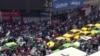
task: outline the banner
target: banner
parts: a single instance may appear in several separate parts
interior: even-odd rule
[[[63,10],[76,8],[81,7],[83,5],[83,1],[85,0],[54,0],[53,3],[53,10],[54,12]]]
[[[9,12],[3,12],[2,11],[1,16],[21,16],[21,13],[19,12],[11,12],[7,11]]]

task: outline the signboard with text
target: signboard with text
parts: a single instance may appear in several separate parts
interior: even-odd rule
[[[53,3],[53,10],[54,12],[58,11],[62,11],[63,10],[76,8],[83,6],[83,0],[54,0]]]

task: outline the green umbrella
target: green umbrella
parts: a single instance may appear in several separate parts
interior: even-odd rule
[[[9,42],[5,44],[7,47],[10,47],[18,45],[14,42]]]
[[[100,26],[96,26],[94,27],[100,28]]]
[[[100,31],[96,30],[92,30],[91,32],[95,34],[99,33]]]
[[[1,52],[2,48],[0,45],[0,50]]]
[[[57,49],[53,51],[54,53],[60,51],[60,49]]]
[[[52,52],[57,52],[66,48],[68,48],[72,46],[74,46],[70,43],[66,43],[62,45],[62,46]]]
[[[92,30],[90,31],[95,34],[96,34],[100,32],[100,27],[96,27]]]
[[[67,48],[72,46],[72,44],[70,43],[66,43],[61,46],[63,46]]]

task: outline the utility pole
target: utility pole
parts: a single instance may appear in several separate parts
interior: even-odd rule
[[[53,0],[46,0],[45,9],[46,9],[45,12],[49,13],[49,18],[51,24],[52,16],[52,11],[53,13],[52,9],[53,5]]]
[[[99,0],[98,5],[98,10],[100,10],[100,0]]]
[[[51,0],[50,3],[50,24],[52,20],[52,19],[53,7],[53,0]]]
[[[2,12],[0,10],[0,22],[2,22]]]

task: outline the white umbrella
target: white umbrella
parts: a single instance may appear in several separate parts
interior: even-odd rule
[[[86,40],[92,39],[92,37],[86,36],[81,36],[80,40],[81,39]]]
[[[80,46],[80,42],[76,41],[78,42],[72,43],[75,45]]]
[[[71,47],[66,49],[65,49],[55,53],[49,54],[51,55],[45,55],[48,56],[86,56],[86,53],[75,48]]]

